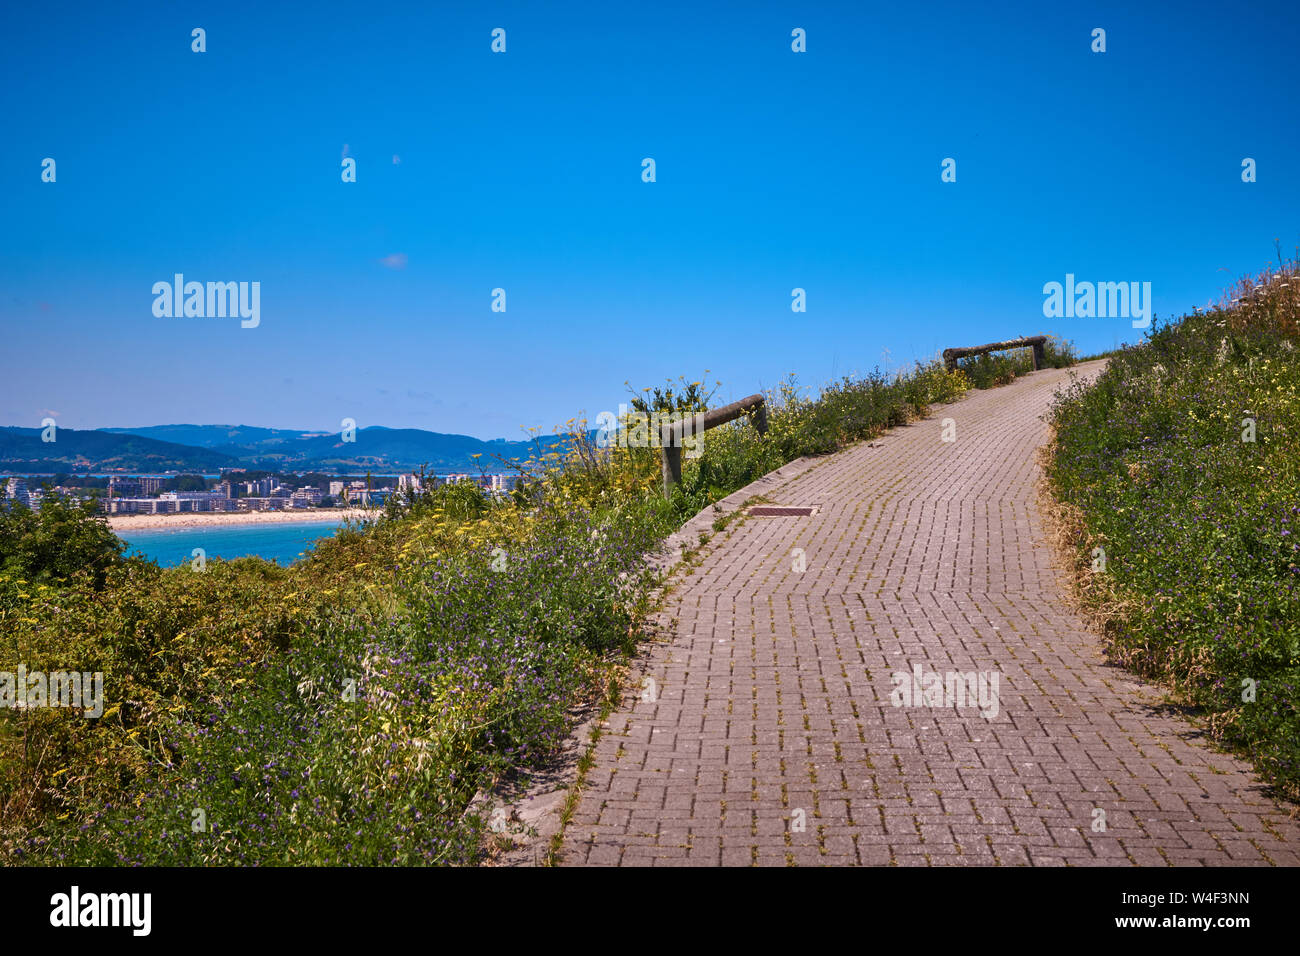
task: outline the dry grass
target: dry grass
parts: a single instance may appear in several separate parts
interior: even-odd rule
[[[1273,329],[1289,335],[1300,335],[1300,267],[1295,260],[1283,263],[1279,248],[1279,263],[1277,267],[1269,266],[1256,275],[1244,277],[1222,296],[1218,304],[1225,313],[1230,327],[1234,332],[1249,329]],[[1296,250],[1300,257],[1300,246]]]

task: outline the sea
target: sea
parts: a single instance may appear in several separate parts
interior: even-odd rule
[[[128,545],[128,554],[140,554],[167,568],[190,563],[194,557],[194,549],[202,547],[206,559],[232,559],[245,556],[257,556],[286,566],[302,558],[307,550],[319,540],[332,536],[342,524],[342,518],[330,516],[318,520],[274,523],[123,530],[116,532]]]

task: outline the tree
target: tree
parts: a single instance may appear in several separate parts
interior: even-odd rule
[[[207,480],[200,475],[187,474],[168,479],[163,484],[163,491],[191,492],[207,490]]]
[[[69,578],[82,569],[92,574],[95,587],[102,586],[108,568],[122,562],[126,544],[113,533],[104,517],[97,514],[95,501],[80,502],[54,494],[45,495],[37,512],[20,503],[5,502],[0,485],[0,571],[31,579],[50,582]]]

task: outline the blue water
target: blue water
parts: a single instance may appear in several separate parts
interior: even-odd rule
[[[252,555],[287,565],[299,559],[307,548],[323,537],[330,537],[342,523],[336,516],[324,520],[276,524],[238,525],[130,530],[118,531],[117,535],[129,544],[128,554],[143,554],[166,568],[193,561],[193,548],[204,548],[208,560],[218,558],[229,559]]]

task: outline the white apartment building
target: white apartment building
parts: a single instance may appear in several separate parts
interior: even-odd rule
[[[310,486],[305,486],[298,489],[291,494],[290,499],[293,507],[306,507],[319,505],[323,499],[324,494],[320,489]]]
[[[8,502],[18,502],[26,505],[30,505],[30,493],[25,479],[16,478],[9,478],[6,484],[6,493],[5,500]]]

